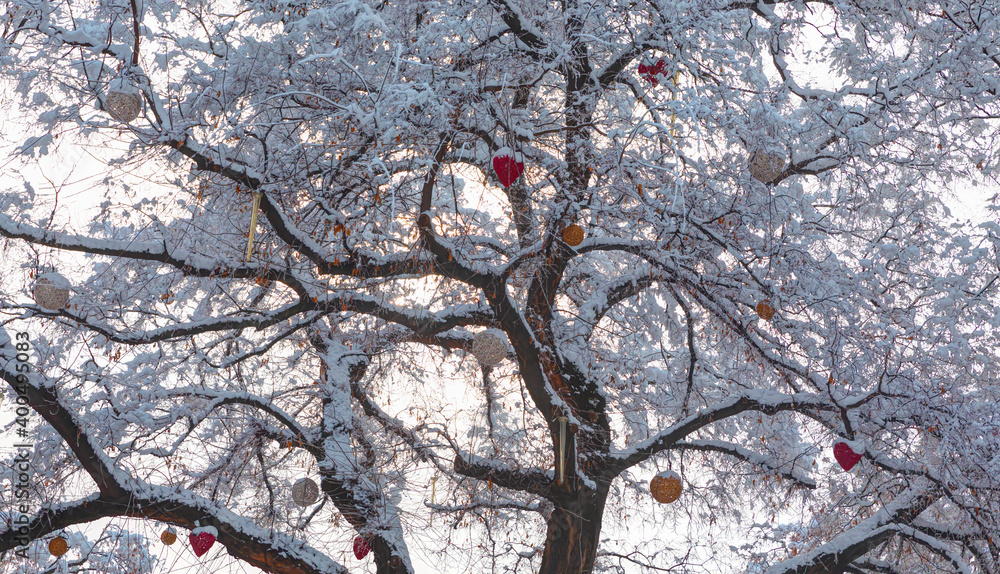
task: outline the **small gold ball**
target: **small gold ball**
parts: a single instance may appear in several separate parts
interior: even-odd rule
[[[665,504],[674,502],[680,497],[683,487],[680,479],[675,473],[670,473],[666,476],[657,475],[650,481],[650,491],[654,499],[659,502]]]
[[[61,537],[55,537],[49,542],[48,547],[51,554],[57,558],[65,554],[68,550],[68,545],[65,539]]]
[[[768,300],[764,300],[759,302],[756,306],[756,311],[759,316],[763,319],[768,321],[771,320],[775,313],[775,309]]]
[[[171,545],[176,542],[177,538],[176,532],[171,528],[169,528],[163,532],[160,537],[162,542],[166,545]]]
[[[582,227],[576,224],[572,224],[563,229],[562,234],[563,241],[568,245],[572,247],[575,247],[581,244],[585,236],[585,233]]]

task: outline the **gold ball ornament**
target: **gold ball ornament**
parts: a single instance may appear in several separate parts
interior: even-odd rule
[[[491,367],[496,365],[503,361],[507,356],[508,350],[505,337],[503,333],[497,329],[489,329],[475,335],[471,348],[471,352],[482,367]]]
[[[40,307],[51,310],[59,310],[66,307],[69,297],[69,282],[63,277],[57,273],[46,273],[38,276],[33,286],[33,296],[36,302]]]
[[[301,478],[292,486],[292,498],[295,503],[300,506],[305,507],[314,503],[318,500],[319,492],[319,488],[315,481],[308,478]]]
[[[758,302],[756,306],[756,311],[759,316],[760,317],[765,320],[770,321],[774,315],[776,311],[772,304],[767,300],[763,300]]]
[[[68,545],[65,539],[61,537],[56,537],[49,541],[48,548],[50,553],[57,558],[65,554],[68,550]]]
[[[562,238],[565,243],[571,247],[575,247],[581,244],[585,236],[585,233],[582,227],[576,224],[572,224],[563,229],[562,234]]]
[[[749,160],[749,170],[752,176],[757,180],[763,183],[771,183],[784,171],[785,163],[784,157],[780,154],[761,150],[757,150],[752,153]]]
[[[682,490],[682,483],[679,475],[672,471],[664,471],[654,476],[650,483],[650,491],[652,496],[656,501],[666,504],[674,502],[680,497]]]
[[[176,531],[171,527],[170,527],[163,531],[160,537],[163,544],[167,545],[171,545],[175,543],[177,539]]]

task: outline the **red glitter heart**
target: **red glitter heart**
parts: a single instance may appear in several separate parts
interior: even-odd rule
[[[367,540],[361,536],[356,536],[353,543],[353,551],[356,558],[360,560],[367,556],[371,549]]]
[[[505,148],[497,152],[492,161],[495,172],[503,187],[508,187],[521,176],[524,170],[524,164],[515,160],[507,149]]]
[[[845,442],[841,441],[834,444],[833,449],[834,456],[837,461],[845,471],[849,471],[862,459],[862,454],[857,453]]]
[[[189,535],[189,541],[196,556],[200,557],[206,553],[213,545],[216,539],[211,533],[206,532],[202,532],[198,534],[193,533]]]
[[[657,76],[661,75],[665,75],[666,68],[666,64],[664,60],[660,59],[654,65],[640,64],[638,67],[638,71],[641,76],[654,86],[657,86],[659,82]]]

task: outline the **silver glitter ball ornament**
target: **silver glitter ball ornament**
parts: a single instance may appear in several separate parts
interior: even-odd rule
[[[749,160],[749,170],[752,176],[757,180],[763,183],[771,183],[784,171],[785,163],[785,158],[780,154],[761,150],[757,150],[752,153]]]
[[[33,286],[33,296],[36,302],[40,307],[51,310],[58,310],[63,309],[67,305],[69,297],[69,282],[63,277],[57,273],[46,273],[38,276]]]
[[[508,349],[505,338],[502,332],[496,329],[489,329],[475,335],[472,345],[471,352],[476,358],[482,367],[491,367],[496,365],[503,361],[508,355]]]
[[[304,507],[311,505],[317,501],[319,494],[319,488],[316,482],[308,478],[302,478],[295,482],[291,491],[293,501],[298,505]]]

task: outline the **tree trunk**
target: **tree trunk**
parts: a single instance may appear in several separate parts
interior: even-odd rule
[[[592,573],[597,552],[605,504],[608,492],[606,487],[596,491],[585,487],[569,493],[555,502],[556,507],[549,518],[544,553],[538,574],[587,574]]]

